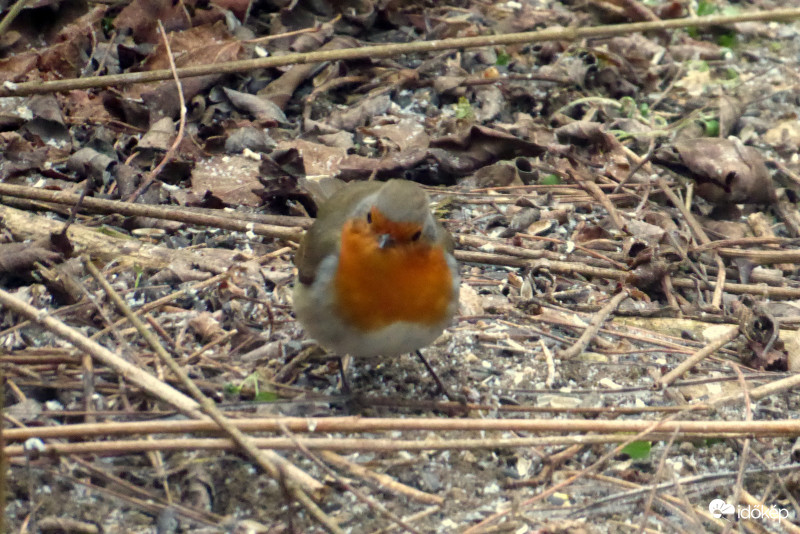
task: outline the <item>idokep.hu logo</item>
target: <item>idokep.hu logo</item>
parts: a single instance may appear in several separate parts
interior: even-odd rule
[[[724,515],[728,515],[732,514],[736,511],[734,506],[725,502],[724,500],[720,499],[713,499],[709,504],[708,508],[710,513],[716,518],[720,518]]]
[[[721,499],[714,499],[709,503],[708,508],[713,517],[718,518],[735,514],[740,519],[767,520],[777,521],[789,518],[789,511],[784,508],[778,508],[774,505],[770,506],[762,505],[752,505],[735,507]],[[725,517],[725,519],[733,519],[733,517]]]

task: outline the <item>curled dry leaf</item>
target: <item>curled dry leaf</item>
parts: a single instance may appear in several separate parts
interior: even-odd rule
[[[189,320],[188,325],[190,329],[204,341],[208,341],[225,333],[224,332],[218,320],[209,312],[201,312],[191,319]]]
[[[232,103],[236,108],[249,114],[258,120],[273,124],[286,124],[288,121],[282,110],[273,102],[265,97],[250,94],[237,91],[224,87],[223,90]]]
[[[501,187],[513,185],[523,185],[518,172],[516,165],[506,162],[499,162],[494,164],[482,167],[473,174],[462,181],[460,185],[463,187],[474,188]]]
[[[776,198],[773,183],[760,152],[754,148],[744,145],[737,139],[699,138],[701,139],[682,139],[657,151],[653,160],[678,173],[695,180],[697,184],[696,191],[698,195],[710,202],[719,204],[732,203],[767,204],[775,202]]]
[[[360,128],[358,131],[376,137],[383,147],[390,150],[427,149],[430,141],[430,137],[425,131],[424,127],[417,121],[410,119],[404,118],[393,124],[382,124],[375,126]],[[322,135],[320,141],[325,142]],[[352,136],[349,141],[352,145]]]
[[[67,167],[76,173],[79,177],[91,177],[101,183],[104,178],[111,179],[109,174],[113,167],[117,162],[112,158],[89,147],[85,147],[74,153],[67,161]]]
[[[632,270],[627,276],[625,282],[637,288],[645,290],[656,284],[661,282],[664,277],[677,271],[682,258],[680,253],[676,252],[674,248],[660,245],[648,246],[644,243],[632,240],[624,245],[628,249],[626,253],[629,257],[628,264]]]
[[[25,129],[31,134],[41,139],[42,142],[61,147],[71,149],[72,143],[69,130],[65,123],[63,114],[59,103],[54,95],[37,95],[30,98],[27,103],[29,110],[33,114],[33,118],[25,124]]]
[[[718,100],[719,110],[719,121],[720,137],[727,137],[739,120],[744,110],[743,102],[739,99],[729,95],[721,95]]]
[[[231,153],[240,153],[247,149],[256,152],[262,152],[266,153],[272,150],[276,146],[276,142],[271,138],[266,130],[262,128],[257,128],[250,126],[245,126],[237,129],[231,130],[225,141],[224,147],[226,152]]]
[[[337,110],[330,114],[326,121],[328,126],[335,130],[342,130],[349,131],[353,130],[357,127],[366,124],[369,119],[378,115],[382,115],[387,112],[391,104],[391,100],[389,94],[386,94],[364,99],[354,106],[350,106]]]
[[[591,143],[610,150],[614,145],[609,133],[605,131],[602,123],[589,121],[580,120],[568,123],[555,129],[555,133],[560,142],[568,142]]]
[[[479,126],[473,126],[458,134],[431,140],[429,153],[440,165],[440,170],[456,175],[467,174],[489,163],[499,160],[512,159],[518,156],[541,156],[547,149],[547,145],[540,142],[524,140],[495,129]],[[551,135],[548,140],[553,140]]]
[[[323,176],[336,177],[346,180],[367,178],[374,173],[378,177],[389,177],[414,167],[422,162],[427,152],[423,149],[412,149],[391,153],[380,159],[348,154],[344,148],[332,147],[299,139],[292,141],[285,141],[280,143],[275,151],[284,156],[294,154],[297,163],[301,164],[305,175],[312,177],[319,177]]]
[[[279,108],[283,109],[292,97],[297,88],[321,67],[317,64],[298,64],[292,66],[279,77],[271,82],[258,93],[274,102]],[[320,51],[333,50],[345,48],[353,48],[358,46],[358,42],[354,39],[348,37],[336,36],[323,46],[319,48]]]
[[[176,131],[176,126],[171,118],[167,117],[163,117],[152,125],[150,129],[143,135],[137,146],[137,150],[142,150],[149,149],[166,152],[169,148]]]
[[[746,340],[746,347],[750,350],[742,351],[740,356],[744,364],[756,369],[776,371],[786,371],[788,367],[788,354],[783,341],[779,336],[780,322],[765,306],[746,294],[740,301],[733,301],[731,305],[734,316],[738,319],[740,329]]]
[[[175,31],[191,27],[192,22],[184,3],[160,2],[154,2],[150,0],[134,0],[125,6],[114,21],[114,26],[121,31],[129,31],[137,42],[143,42],[154,43],[158,41],[159,37],[156,21],[161,20],[165,28],[169,31]],[[191,1],[187,3],[193,6],[196,2]]]
[[[667,231],[663,228],[637,219],[631,219],[626,222],[625,228],[631,235],[648,243],[655,244],[661,241]]]
[[[521,208],[512,215],[507,227],[499,233],[500,237],[511,237],[520,232],[526,232],[529,227],[539,220],[541,212],[538,208]]]

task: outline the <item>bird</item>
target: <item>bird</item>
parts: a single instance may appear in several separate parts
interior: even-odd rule
[[[432,372],[418,349],[432,344],[451,322],[458,306],[460,277],[452,237],[432,215],[428,194],[413,181],[392,178],[385,182],[372,181],[352,182],[337,191],[319,208],[316,220],[303,236],[295,255],[297,274],[293,291],[293,305],[296,317],[309,335],[323,347],[340,355],[348,354],[354,358],[380,357],[391,358],[415,351]]]

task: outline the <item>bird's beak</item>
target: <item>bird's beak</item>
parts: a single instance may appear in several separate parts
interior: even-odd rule
[[[386,233],[384,234],[380,234],[378,237],[379,248],[384,249],[389,247],[394,244],[394,239],[390,234]]]

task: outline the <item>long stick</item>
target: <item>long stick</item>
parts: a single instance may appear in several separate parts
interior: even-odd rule
[[[557,28],[528,32],[394,44],[290,54],[279,56],[200,65],[178,69],[178,74],[181,78],[215,74],[227,74],[288,65],[354,59],[395,57],[399,55],[447,50],[559,40],[574,40],[640,32],[688,27],[707,27],[747,21],[789,21],[800,17],[800,9],[782,9],[778,10],[750,12],[734,15],[725,15],[589,27]],[[0,97],[19,96],[71,90],[105,87],[114,85],[157,81],[172,78],[170,69],[42,82],[11,83],[7,81],[0,89]]]

